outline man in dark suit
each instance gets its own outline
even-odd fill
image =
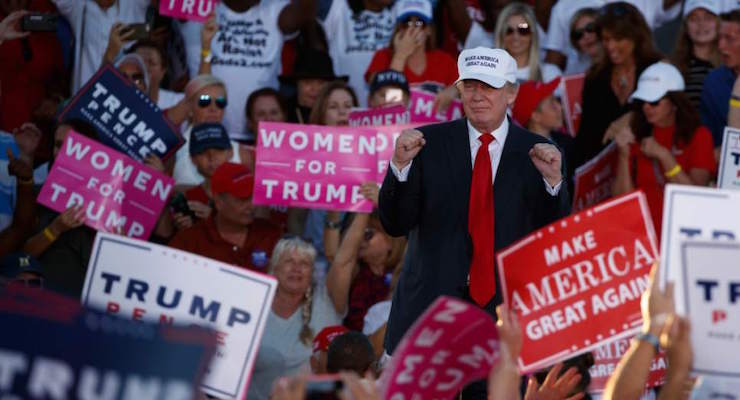
[[[567,188],[563,184],[562,159],[560,151],[546,139],[515,126],[506,115],[507,107],[513,104],[517,94],[515,60],[503,49],[478,48],[463,50],[458,59],[459,78],[457,83],[467,118],[405,131],[398,138],[391,164],[380,191],[379,200],[380,217],[386,231],[393,236],[409,235],[408,252],[393,299],[385,343],[386,352],[391,355],[408,328],[439,295],[458,297],[473,301],[493,315],[495,306],[502,302],[499,280],[494,263],[494,253],[536,229],[564,216],[569,212]],[[485,384],[474,393],[463,397],[485,399]]]

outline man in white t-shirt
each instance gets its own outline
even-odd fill
[[[594,8],[598,9],[609,3],[618,2],[615,0],[562,0],[557,2],[551,10],[547,36],[542,46],[548,51],[545,61],[556,65],[565,70],[568,57],[574,57],[578,54],[571,44],[569,39],[571,19],[578,10],[585,8]],[[622,0],[635,6],[643,15],[648,25],[653,29],[677,17],[680,11],[681,0]]]
[[[63,16],[67,18],[72,27],[75,37],[75,54],[73,62],[74,68],[72,72],[72,85],[71,90],[73,94],[77,92],[81,86],[85,84],[99,68],[108,43],[109,33],[114,23],[119,22],[126,24],[146,22],[146,10],[152,0],[52,0]]]
[[[277,78],[281,71],[281,50],[287,35],[296,31],[312,20],[316,13],[315,0],[299,0],[290,2],[286,0],[223,0],[215,7],[218,29],[209,44],[201,43],[201,34],[202,24],[189,22],[182,25],[181,30],[188,55],[188,64],[191,76],[206,73],[214,74],[228,84],[229,99],[223,123],[233,140],[246,140],[246,130],[245,107],[248,96],[255,90],[266,87],[278,88]]]
[[[395,23],[394,15],[391,6],[394,0],[366,0],[358,3],[362,4],[364,8],[357,10],[351,8],[348,0],[332,0],[328,13],[324,18],[320,18],[328,40],[329,52],[334,64],[334,69],[339,76],[349,75],[349,85],[353,88],[362,107],[367,106],[368,89],[364,74],[375,52],[390,45]]]

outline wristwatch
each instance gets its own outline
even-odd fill
[[[648,332],[643,332],[635,336],[634,340],[639,341],[644,341],[650,344],[654,347],[656,353],[658,353],[660,349],[660,343],[659,338],[655,335]]]
[[[203,49],[201,51],[201,57],[202,61],[208,64],[210,64],[213,58],[213,56],[211,52],[211,50],[207,50]]]

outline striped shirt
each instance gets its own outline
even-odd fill
[[[714,67],[710,62],[693,57],[690,60],[686,75],[684,76],[685,82],[685,92],[694,108],[699,111],[701,95],[704,82],[707,75]]]

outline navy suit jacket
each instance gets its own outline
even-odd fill
[[[380,219],[386,231],[393,236],[408,236],[408,247],[399,282],[394,294],[385,342],[386,351],[391,354],[409,327],[438,296],[447,295],[469,300],[467,280],[472,253],[472,243],[468,230],[468,206],[472,175],[470,143],[466,118],[419,128],[427,142],[414,159],[406,182],[399,182],[389,167],[380,191],[379,200]],[[494,183],[494,207],[495,229],[494,249],[500,250],[533,231],[569,213],[567,186],[563,183],[557,196],[552,196],[547,192],[543,178],[530,159],[528,152],[537,143],[549,143],[547,139],[510,124]],[[485,309],[495,316],[495,306],[502,302],[499,277],[496,270],[497,291],[495,296]]]

